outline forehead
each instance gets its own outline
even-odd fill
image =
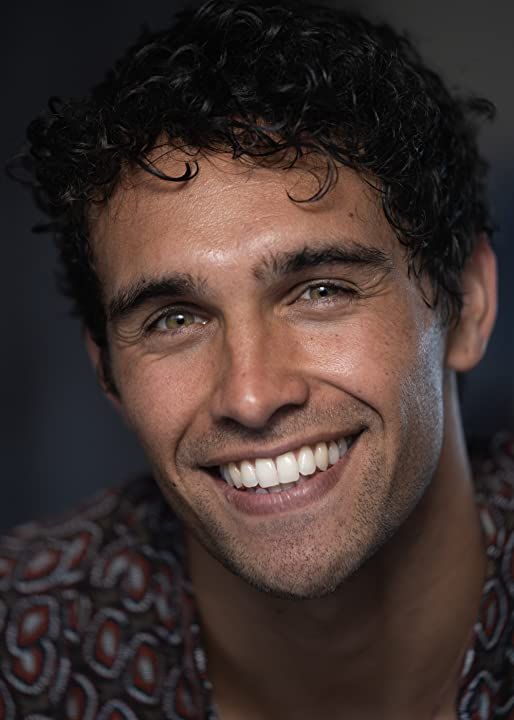
[[[399,253],[399,245],[382,212],[378,194],[353,171],[340,167],[337,184],[320,201],[299,203],[289,199],[306,200],[317,191],[325,171],[324,167],[305,166],[286,170],[250,166],[221,154],[198,159],[199,173],[194,179],[183,182],[168,182],[141,170],[125,177],[108,204],[100,210],[91,227],[95,262],[104,290],[109,294],[119,287],[144,275],[150,276],[169,270],[192,272],[201,267],[208,272],[218,268],[237,269],[241,271],[267,252],[293,250],[301,245],[348,239]],[[176,178],[184,173],[184,157],[168,156],[159,160],[159,169]]]

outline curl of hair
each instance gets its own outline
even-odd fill
[[[198,8],[180,12],[169,30],[153,33],[147,31],[85,99],[51,99],[47,110],[27,127],[28,149],[14,162],[16,176],[23,168],[39,205],[49,218],[39,229],[54,232],[64,270],[61,287],[101,348],[106,344],[106,319],[89,239],[88,215],[93,204],[107,202],[125,169],[139,166],[169,182],[186,182],[200,170],[194,154],[228,152],[241,161],[287,169],[309,152],[322,159],[326,171],[315,195],[305,201],[317,201],[336,183],[339,165],[354,169],[380,190],[385,216],[405,248],[409,270],[418,278],[429,276],[433,290],[432,305],[439,308],[445,324],[458,317],[462,304],[460,275],[479,231],[492,232],[485,187],[486,165],[477,148],[477,119],[493,117],[494,105],[483,99],[454,97],[436,73],[426,67],[408,39],[385,25],[372,23],[353,13],[286,0],[209,0]],[[173,148],[194,149],[181,177],[168,177],[148,159],[158,142]]]

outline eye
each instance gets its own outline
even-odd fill
[[[164,333],[177,331],[195,324],[205,325],[207,320],[187,310],[178,310],[168,309],[149,325],[148,331],[155,331]]]
[[[325,282],[307,287],[300,296],[300,299],[313,302],[328,300],[330,300],[338,296],[355,294],[355,292],[350,288],[340,286],[333,283]]]

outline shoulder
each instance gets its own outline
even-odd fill
[[[514,535],[514,433],[502,432],[489,439],[471,442],[469,446],[475,484],[477,503],[480,510],[483,528],[488,546],[488,554],[495,557],[511,555]],[[509,567],[508,572],[511,582],[513,579],[514,567]]]
[[[73,510],[54,520],[28,523],[16,527],[0,537],[0,592],[4,595],[15,594],[27,597],[43,593],[61,592],[72,587],[106,588],[113,585],[126,568],[137,562],[137,554],[146,554],[149,559],[155,555],[151,548],[165,536],[167,548],[171,539],[178,540],[180,527],[173,513],[169,510],[151,478],[139,478],[114,489],[103,491]],[[175,541],[176,552],[181,549]]]
[[[100,686],[104,683],[104,697],[109,697],[109,689],[124,683],[127,696],[139,693],[142,699],[157,691],[159,668],[159,646],[180,647],[180,613],[184,600],[184,587],[181,532],[179,524],[152,480],[145,478],[130,482],[116,489],[103,492],[76,510],[54,521],[19,526],[0,538],[0,718],[9,717],[8,709],[30,707],[33,714],[52,707],[52,718],[62,702],[97,705]],[[178,652],[167,652],[171,666],[178,661]],[[144,683],[141,674],[143,665],[146,673]]]
[[[475,626],[475,645],[468,653],[463,679],[464,690],[462,694],[461,709],[462,717],[469,717],[480,708],[489,708],[487,718],[509,718],[514,709],[514,512],[514,434],[505,432],[488,439],[474,440],[468,444],[475,482],[477,503],[480,515],[487,556],[487,574],[484,583],[480,613]]]

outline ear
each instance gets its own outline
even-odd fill
[[[112,382],[109,382],[105,374],[105,360],[101,349],[93,339],[88,329],[84,329],[84,340],[89,357],[95,371],[99,385],[109,401],[120,415],[124,417],[123,407],[119,397],[112,386]]]
[[[476,245],[464,268],[462,275],[463,305],[458,324],[448,332],[446,352],[446,367],[461,372],[469,371],[479,363],[485,352],[489,338],[493,329],[497,311],[497,272],[496,257],[486,233],[480,233]]]

